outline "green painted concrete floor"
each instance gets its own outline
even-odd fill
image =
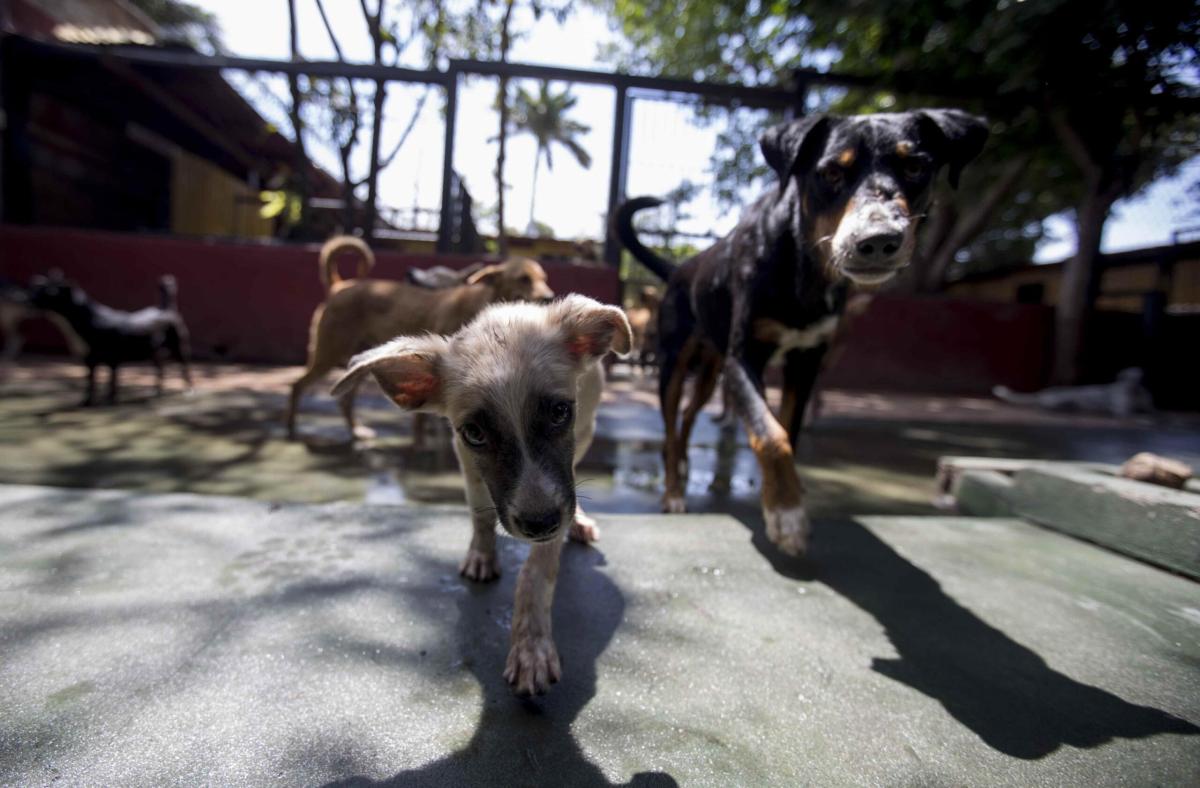
[[[614,379],[599,418],[598,439],[579,475],[605,536],[595,549],[568,545],[554,614],[565,679],[542,701],[518,702],[502,681],[514,577],[526,547],[502,538],[502,581],[483,587],[462,581],[454,571],[469,536],[460,483],[444,440],[414,449],[406,418],[376,397],[364,397],[364,416],[382,435],[368,447],[347,444],[332,400],[317,394],[306,404],[301,442],[283,441],[279,414],[293,369],[203,366],[197,394],[150,398],[145,374],[130,370],[127,404],[79,410],[79,371],[49,361],[25,365],[0,384],[0,784],[159,785],[1032,785],[1193,785],[1200,778],[1200,585],[1021,521],[927,517],[937,456],[973,454],[1119,462],[1142,449],[1200,461],[1200,432],[1194,419],[1167,416],[1128,424],[1017,411],[985,400],[832,393],[798,456],[815,517],[814,552],[802,562],[779,555],[761,533],[755,465],[740,437],[703,417],[693,444],[689,499],[696,516],[657,516],[659,428],[648,380]]]
[[[723,515],[600,515],[606,538],[596,547],[566,546],[553,617],[564,676],[545,698],[521,702],[502,681],[515,574],[527,547],[501,538],[502,580],[483,586],[459,579],[455,569],[468,540],[469,521],[464,507],[285,505],[218,497],[0,486],[0,785],[555,785],[1196,785],[1200,775],[1200,596],[1194,583],[1020,521],[886,517],[817,520],[810,560],[784,560],[765,543],[760,530]]]

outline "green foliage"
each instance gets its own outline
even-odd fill
[[[544,81],[539,84],[538,91],[535,95],[519,85],[513,100],[510,131],[515,134],[528,133],[534,137],[538,155],[544,156],[548,169],[552,169],[552,148],[555,143],[566,148],[583,168],[590,168],[591,156],[577,141],[577,136],[590,132],[590,127],[566,116],[577,103],[577,98],[570,93],[569,87],[556,94],[551,90],[548,82]]]
[[[518,86],[509,118],[510,132],[515,135],[525,133],[534,137],[536,145],[530,212],[530,230],[539,235],[553,235],[552,231],[548,233],[542,232],[541,228],[549,229],[537,222],[534,217],[534,208],[536,199],[538,166],[544,156],[548,170],[553,168],[552,150],[556,144],[565,147],[583,168],[590,168],[591,156],[578,141],[577,137],[590,131],[590,127],[566,116],[576,106],[577,98],[571,94],[569,86],[556,95],[547,81],[542,81],[538,87],[537,93],[531,93],[522,86]]]
[[[197,5],[179,0],[130,0],[131,4],[140,10],[160,27],[164,36],[171,41],[183,43],[195,49],[212,53],[219,53],[223,50],[222,33],[215,14],[204,10]]]
[[[880,83],[875,90],[827,90],[818,96],[818,108],[841,112],[892,110],[949,103],[989,115],[994,133],[983,158],[969,170],[955,202],[969,205],[1017,155],[1030,157],[1015,190],[967,249],[967,258],[987,266],[1006,256],[1014,262],[1029,259],[1044,217],[1076,207],[1094,185],[1064,142],[1064,129],[1074,130],[1088,159],[1110,178],[1120,178],[1120,194],[1129,196],[1200,150],[1196,109],[1200,12],[1196,3],[1119,0],[925,0],[898,4],[884,0],[811,0],[783,2],[704,0],[679,6],[626,0],[596,0],[627,40],[606,54],[613,64],[635,71],[757,83],[786,83],[796,66],[828,66],[837,72],[878,77]],[[763,173],[755,138],[762,125],[734,114],[711,164],[716,194],[723,203],[737,202],[742,184]]]

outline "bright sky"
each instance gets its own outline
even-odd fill
[[[572,88],[579,100],[571,116],[592,129],[579,140],[593,158],[590,169],[581,168],[564,148],[554,149],[554,170],[540,169],[535,216],[563,238],[603,238],[615,93],[606,87],[578,85]],[[662,98],[647,97],[634,101],[628,194],[662,194],[686,179],[706,184],[712,179],[706,172],[718,129],[696,126],[690,109]],[[443,127],[441,92],[433,88],[420,118],[394,163],[381,175],[380,192],[385,206],[437,208],[440,192]],[[1193,160],[1189,175],[1157,184],[1138,198],[1119,205],[1105,235],[1104,247],[1111,251],[1170,243],[1172,230],[1200,224],[1196,205],[1187,201],[1183,189],[1200,175],[1200,162]],[[476,78],[460,85],[455,163],[477,203],[485,211],[496,203],[494,175],[496,126],[494,81]],[[600,45],[613,37],[603,16],[586,4],[579,4],[571,18],[561,27],[547,14],[535,25],[531,19],[518,19],[513,27],[531,32],[513,46],[511,61],[595,69],[607,68],[595,58]],[[217,15],[231,54],[278,59],[288,58],[287,0],[192,0]],[[507,225],[523,230],[529,221],[534,142],[528,136],[510,138],[507,167]],[[370,44],[358,0],[326,0],[326,6],[348,60],[366,62],[370,57]],[[423,88],[395,83],[389,89],[382,148],[386,153],[406,126]],[[297,0],[301,51],[307,59],[334,59],[334,53],[312,0]],[[231,72],[230,77],[285,134],[291,133],[284,108],[269,95],[287,96],[285,83],[278,77],[259,78],[259,85],[247,87],[244,79]],[[721,212],[707,194],[686,206],[690,217],[679,230],[725,233],[738,216]],[[1060,239],[1042,244],[1037,259],[1058,260],[1074,252],[1073,228],[1061,219],[1051,226]],[[341,175],[335,152],[312,146],[314,157],[331,173]],[[358,178],[366,169],[368,133],[363,133],[354,164]],[[494,229],[494,219],[479,220],[485,232]],[[362,91],[369,96],[370,83],[363,83]]]

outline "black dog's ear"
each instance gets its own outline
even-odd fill
[[[934,147],[948,165],[948,178],[952,187],[957,188],[962,169],[981,152],[989,134],[986,119],[958,110],[948,109],[919,110],[918,115],[931,124],[935,132]]]
[[[828,117],[824,115],[810,115],[770,127],[760,137],[760,147],[767,163],[777,174],[781,182],[785,181],[797,165],[806,149],[810,150],[824,136],[828,128]]]

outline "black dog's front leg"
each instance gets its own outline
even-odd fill
[[[109,368],[110,369],[108,395],[108,400],[109,404],[117,404],[118,376],[118,368],[116,364],[112,364]]]
[[[783,396],[780,412],[780,421],[787,429],[793,452],[796,448],[803,428],[805,416],[826,356],[827,345],[822,345],[815,348],[791,351],[786,354],[784,366]]]
[[[746,343],[744,330],[748,311],[738,309],[735,301],[734,320],[724,372],[729,399],[743,423],[762,472],[762,506],[768,539],[789,555],[802,555],[806,550],[810,526],[803,504],[803,489],[794,464],[792,447],[787,432],[772,413],[764,397],[761,374],[772,349],[756,343]]]

